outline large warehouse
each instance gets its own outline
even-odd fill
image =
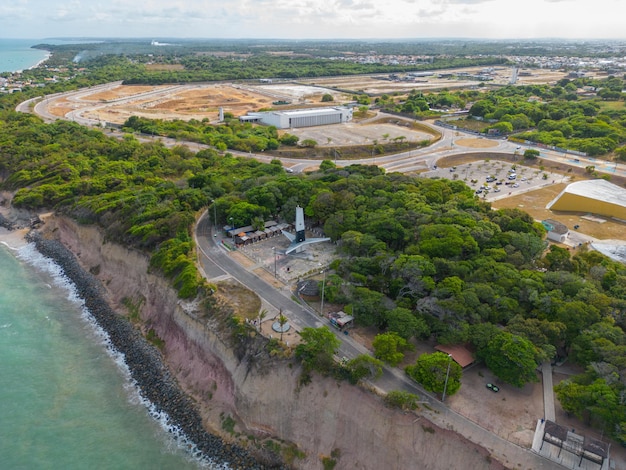
[[[610,217],[622,220],[626,220],[626,190],[603,179],[574,182],[570,184],[551,202],[546,207],[551,210],[565,211],[584,212]]]
[[[257,112],[250,112],[246,115],[239,118],[241,122],[253,122],[271,126],[281,129],[316,126],[342,123],[351,121],[353,112],[351,108],[343,107],[326,107],[324,108],[319,108],[279,111]]]

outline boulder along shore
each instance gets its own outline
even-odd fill
[[[143,397],[150,401],[158,410],[167,414],[171,422],[181,430],[196,446],[200,454],[218,464],[225,463],[232,469],[257,469],[262,470],[272,468],[284,469],[288,467],[269,467],[256,461],[250,453],[241,447],[224,442],[220,437],[210,434],[204,429],[201,417],[196,406],[180,388],[163,362],[160,352],[145,339],[138,330],[133,327],[126,318],[116,313],[104,299],[102,287],[97,279],[82,268],[73,253],[58,241],[44,238],[39,232],[32,230],[26,236],[26,240],[33,243],[41,254],[53,260],[63,269],[64,273],[75,285],[79,296],[100,327],[106,331],[114,348],[124,355],[125,362]]]

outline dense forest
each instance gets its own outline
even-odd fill
[[[70,44],[62,45],[40,44],[35,47],[51,51],[53,55],[46,67],[69,67],[73,73],[86,67],[92,79],[105,70],[108,76],[105,81],[123,80],[128,84],[146,84],[183,83],[228,80],[244,80],[266,78],[291,79],[310,77],[402,72],[474,66],[488,66],[508,64],[508,59],[498,55],[474,54],[468,51],[457,55],[444,52],[442,48],[415,42],[409,49],[396,43],[379,43],[380,52],[373,48],[363,48],[367,43],[355,43],[364,56],[399,54],[393,51],[405,50],[409,57],[401,63],[382,58],[375,62],[355,60],[354,51],[337,43],[311,43],[291,42],[264,44],[256,42],[222,41],[205,42],[180,40],[166,46],[155,46],[145,41],[108,41],[83,44]],[[26,71],[25,76],[41,76],[45,68],[34,71]]]
[[[141,249],[150,255],[152,267],[169,277],[183,299],[209,294],[210,290],[196,269],[192,231],[196,215],[209,206],[222,224],[232,217],[235,225],[247,225],[274,215],[288,221],[294,220],[296,205],[304,206],[307,217],[338,243],[339,254],[326,281],[325,291],[328,301],[343,304],[360,325],[376,328],[381,333],[380,347],[399,349],[383,357],[396,357],[404,343],[431,337],[442,343],[468,343],[499,379],[519,386],[536,378],[535,370],[540,361],[566,359],[583,367],[584,372],[556,386],[556,393],[564,408],[626,444],[626,267],[582,246],[573,256],[567,249],[547,245],[543,227],[521,210],[494,210],[461,181],[419,178],[395,173],[385,174],[378,167],[357,165],[340,168],[325,160],[318,171],[296,176],[285,172],[279,160],[263,163],[210,149],[194,153],[183,145],[170,149],[158,142],[142,144],[130,134],[119,140],[68,121],[45,124],[36,117],[11,111],[18,99],[30,96],[28,92],[0,97],[0,189],[15,192],[14,206],[31,210],[54,209],[83,223],[101,226],[109,240]],[[92,84],[123,73],[123,68],[116,69],[116,59],[108,59],[112,69],[103,66],[92,71]],[[511,114],[526,113],[521,102],[511,100]],[[87,80],[86,75],[65,85],[72,88]],[[303,359],[311,356],[304,348],[298,352]],[[419,375],[419,363],[407,372]]]
[[[77,45],[74,41],[69,44],[41,44],[34,47],[54,51],[55,55],[84,53],[80,56],[89,59],[103,55],[155,55],[155,50],[162,57],[175,57],[190,54],[223,54],[244,55],[260,53],[283,53],[320,57],[333,57],[353,55],[411,55],[459,57],[464,56],[500,56],[593,57],[620,57],[626,54],[626,45],[623,41],[563,40],[521,40],[435,39],[369,40],[313,40],[253,39],[160,39],[161,46],[154,46],[151,41],[143,39],[99,39],[94,41],[87,39],[84,43]]]

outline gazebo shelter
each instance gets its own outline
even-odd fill
[[[434,349],[447,354],[456,362],[463,368],[467,367],[475,361],[473,353],[466,347],[462,345],[436,345]]]

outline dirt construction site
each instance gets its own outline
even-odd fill
[[[511,83],[513,72],[512,67],[471,67],[448,70],[442,70],[413,74],[408,73],[367,75],[355,75],[340,77],[326,77],[301,80],[300,83],[333,89],[350,90],[357,92],[364,92],[371,95],[393,94],[394,93],[405,94],[415,89],[426,93],[448,89],[465,89],[477,87],[481,83],[486,86],[491,84],[501,86]],[[566,77],[566,73],[558,70],[540,69],[520,69],[517,74],[516,84],[523,85],[554,83],[561,79]],[[479,76],[484,78],[481,80],[476,80]]]
[[[401,96],[415,90],[430,92],[445,89],[455,89],[476,87],[481,83],[504,85],[511,80],[512,69],[506,67],[488,68],[490,80],[486,82],[474,78],[485,73],[485,69],[475,68],[435,71],[427,76],[411,76],[403,73],[392,80],[389,75],[356,75],[341,77],[328,77],[302,80],[298,82],[288,81],[277,81],[173,85],[152,86],[116,84],[107,89],[91,93],[87,92],[74,96],[60,96],[47,99],[48,112],[60,118],[72,111],[78,111],[86,117],[104,122],[120,124],[133,115],[159,119],[207,120],[217,123],[220,109],[237,117],[248,112],[271,108],[281,110],[345,104],[352,101],[355,93],[366,93],[374,96],[387,93]],[[564,72],[539,69],[518,73],[518,84],[552,83],[566,76]],[[333,102],[322,102],[322,97],[329,93],[333,98]]]
[[[117,85],[105,90],[92,93],[83,93],[78,96],[52,98],[48,100],[48,110],[53,116],[62,117],[71,111],[79,111],[85,117],[105,122],[121,124],[132,115],[156,119],[208,120],[212,122],[218,122],[220,107],[225,112],[238,116],[263,109],[289,109],[304,107],[328,106],[329,103],[321,103],[323,94],[330,93],[334,100],[331,104],[344,104],[352,98],[348,95],[340,92],[334,92],[311,86],[301,85],[249,85],[220,83],[216,84],[161,86]],[[275,102],[290,103],[276,106]]]

